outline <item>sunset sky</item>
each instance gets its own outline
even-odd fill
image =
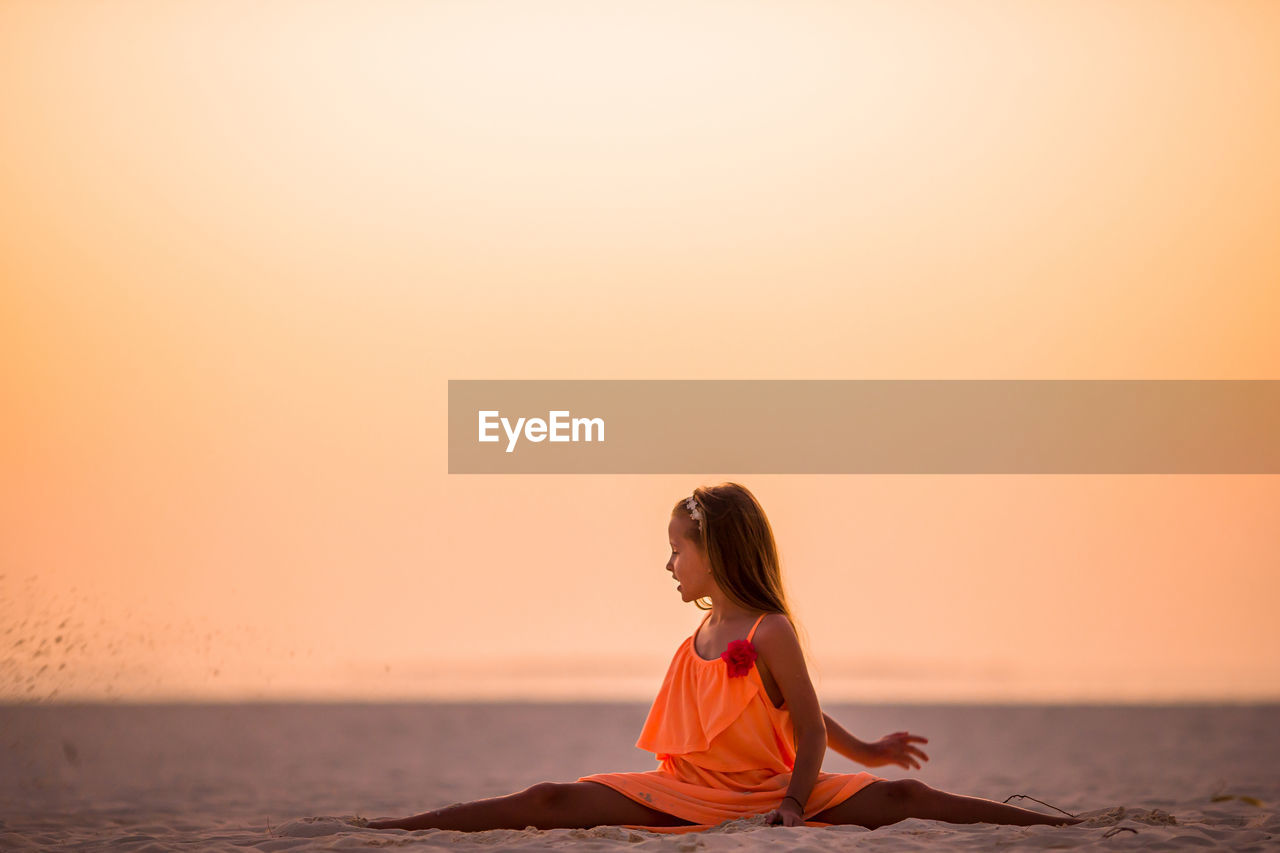
[[[1280,5],[1268,2],[530,3],[461,2],[88,4],[51,0],[0,4],[0,598],[0,701],[653,697],[673,651],[703,615],[682,602],[666,570],[668,510],[697,485],[735,479],[753,489],[772,519],[820,698],[836,701],[1142,701],[1280,698],[1280,476],[753,476],[725,470],[658,476],[447,474],[448,379],[1280,379]]]

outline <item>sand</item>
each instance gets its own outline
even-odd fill
[[[998,800],[1022,793],[1090,820],[1074,827],[957,825],[914,818],[871,831],[860,827],[767,827],[759,817],[728,822],[705,832],[669,835],[609,827],[481,832],[369,830],[362,820],[416,813],[458,801],[507,794],[539,781],[570,781],[592,771],[653,769],[657,761],[632,747],[648,706],[632,704],[418,704],[382,705],[0,706],[0,849],[291,850],[460,847],[501,849],[728,851],[766,847],[782,851],[1042,848],[1275,849],[1280,846],[1280,743],[1278,706],[1084,707],[828,706],[827,710],[858,735],[869,738],[904,728],[929,737],[929,760],[919,772],[890,767],[873,770],[891,779],[917,777],[936,788]],[[834,773],[861,769],[831,752],[823,768]],[[1025,798],[1014,803],[1047,813],[1053,810]]]

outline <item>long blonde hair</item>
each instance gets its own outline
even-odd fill
[[[682,515],[693,522],[695,542],[708,559],[713,580],[731,602],[744,609],[785,614],[799,635],[801,629],[788,602],[781,575],[781,566],[774,534],[763,507],[746,487],[734,482],[725,482],[715,486],[695,488],[692,496],[700,510],[701,522],[694,521],[685,498],[678,501],[672,509],[672,516]],[[698,598],[694,605],[701,610],[711,610],[712,604]],[[802,639],[802,647],[808,659],[807,643]]]

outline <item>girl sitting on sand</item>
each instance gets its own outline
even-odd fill
[[[464,830],[582,828],[608,824],[663,833],[704,830],[727,820],[768,813],[767,824],[782,826],[856,824],[872,829],[913,817],[959,823],[1075,825],[1080,819],[1048,815],[985,799],[946,793],[914,779],[889,780],[864,772],[847,775],[820,771],[827,746],[869,768],[893,763],[909,769],[929,758],[912,742],[927,743],[926,738],[899,731],[870,744],[859,741],[821,711],[784,595],[774,535],[762,507],[743,485],[726,483],[697,490],[674,506],[668,528],[672,552],[666,568],[678,582],[682,600],[711,611],[697,630],[678,647],[636,745],[655,754],[660,763],[655,771],[593,774],[569,783],[541,782],[515,794],[453,805],[402,819],[370,821],[369,828]]]

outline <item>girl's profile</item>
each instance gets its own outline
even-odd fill
[[[666,566],[683,601],[708,612],[699,627],[678,646],[635,745],[657,756],[659,767],[649,771],[596,773],[570,782],[545,781],[510,795],[452,805],[406,818],[370,821],[369,828],[464,830],[582,828],[611,825],[662,832],[694,832],[733,819],[766,814],[768,824],[784,826],[854,824],[873,829],[913,817],[959,823],[1068,825],[1081,819],[1045,814],[990,800],[940,791],[916,779],[890,780],[869,772],[831,773],[820,769],[828,747],[869,769],[892,764],[915,770],[929,757],[918,747],[928,739],[900,730],[872,742],[860,741],[822,711],[783,588],[776,543],[766,513],[750,491],[738,483],[699,488],[673,505],[667,530],[672,552]]]

